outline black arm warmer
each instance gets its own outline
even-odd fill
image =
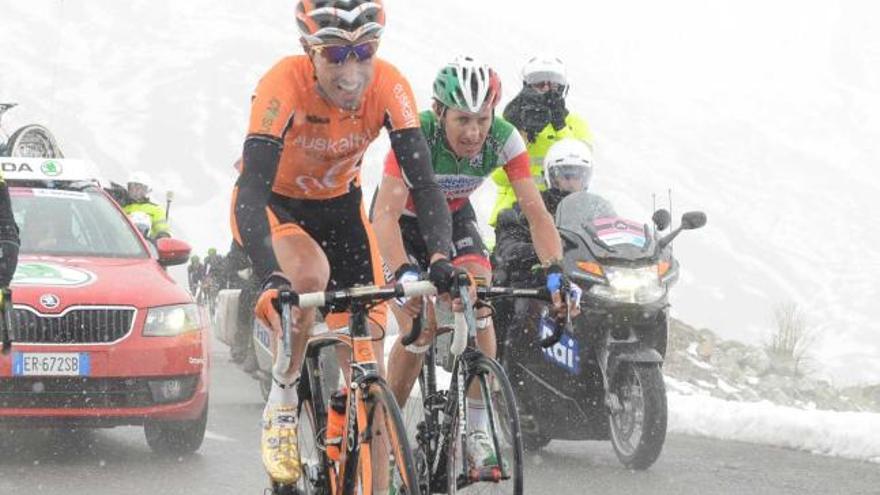
[[[243,154],[244,168],[237,182],[237,193],[234,214],[243,246],[254,265],[254,270],[257,280],[263,280],[272,273],[281,272],[272,247],[271,234],[266,209],[281,155],[282,143],[276,138],[259,135],[251,135],[245,140]]]
[[[0,287],[8,287],[11,281],[17,266],[20,242],[19,235],[19,230],[13,216],[10,197],[8,188],[6,184],[0,180]]]
[[[404,180],[409,188],[413,199],[421,233],[426,245],[429,257],[434,254],[441,254],[448,257],[451,249],[452,228],[451,215],[444,195],[435,179],[431,161],[431,154],[424,136],[420,128],[409,128],[390,132],[391,145],[401,169]]]

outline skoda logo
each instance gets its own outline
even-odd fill
[[[42,163],[41,168],[42,173],[47,176],[52,177],[59,176],[62,172],[62,168],[61,164],[53,160],[50,160]]]
[[[49,293],[47,294],[43,294],[40,298],[40,304],[44,307],[48,309],[52,309],[56,308],[60,304],[60,300],[58,296],[53,294]]]

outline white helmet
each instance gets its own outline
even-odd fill
[[[564,138],[551,146],[544,158],[543,166],[546,184],[550,188],[562,189],[555,184],[558,178],[581,178],[580,190],[588,190],[592,174],[593,163],[592,148],[583,141],[573,138]]]
[[[560,85],[563,89],[563,96],[567,94],[568,88],[567,70],[565,65],[558,57],[536,56],[530,59],[524,66],[522,70],[522,77],[524,84],[529,85],[544,82],[550,82]]]
[[[132,184],[132,183],[145,185],[149,188],[152,181],[147,173],[142,171],[136,171],[131,173],[127,182],[127,184]]]
[[[151,180],[148,174],[142,171],[134,171],[129,177],[127,184],[126,184],[129,196],[136,202],[142,201],[149,197],[150,193],[152,192],[150,184],[151,184]]]

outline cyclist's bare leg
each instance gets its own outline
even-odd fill
[[[273,484],[291,485],[297,481],[302,474],[296,436],[296,410],[298,399],[295,384],[297,380],[309,334],[314,318],[314,310],[301,311],[297,309],[290,313],[293,319],[291,331],[292,335],[290,366],[274,377],[262,417],[261,454],[264,466]],[[293,289],[301,293],[323,290],[329,278],[329,267],[325,254],[311,238],[303,233],[273,237],[273,247],[280,267],[290,281]],[[268,315],[270,325],[274,331],[276,344],[281,333],[280,316],[274,311],[270,311]],[[273,349],[274,359],[280,359],[278,349]]]
[[[476,340],[477,346],[483,354],[491,358],[495,358],[497,347],[493,322],[490,316],[491,312],[490,308],[480,308],[475,315],[479,324],[487,324],[489,325],[478,329]],[[491,280],[492,271],[484,265],[474,262],[463,262],[459,266],[465,269],[474,277],[486,280]]]
[[[412,328],[413,314],[417,314],[412,311],[409,306],[405,309],[389,303],[399,328],[399,334],[392,347],[388,361],[388,383],[397,401],[401,406],[405,404],[421,371],[423,359],[423,353],[414,353],[404,348],[401,342],[404,336],[409,335]],[[433,340],[433,322],[426,322],[420,337],[413,345],[417,346],[427,345]]]
[[[305,293],[325,290],[329,279],[330,269],[328,261],[323,251],[317,243],[307,235],[292,235],[273,239],[273,246],[279,265],[291,283],[294,290],[298,293]],[[301,367],[310,330],[314,324],[315,316],[315,309],[297,311],[293,329],[292,363],[288,370],[288,375],[294,377],[298,374]]]
[[[476,339],[477,346],[483,354],[491,358],[496,356],[497,345],[493,321],[490,315],[492,311],[488,308],[480,308],[476,313],[478,325],[487,325],[482,328],[478,328]],[[474,380],[468,390],[468,407],[469,427],[485,431],[487,427],[486,411],[478,381]],[[491,281],[491,270],[483,264],[466,262],[460,265],[475,277]]]

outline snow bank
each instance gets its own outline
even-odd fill
[[[687,395],[672,392],[668,393],[669,416],[668,431],[673,432],[786,447],[821,454],[880,463],[880,414],[875,413],[808,410],[779,406],[766,401],[758,402],[733,402],[705,396]]]

